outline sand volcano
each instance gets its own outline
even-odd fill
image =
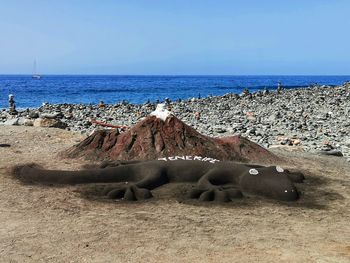
[[[171,156],[195,155],[205,157],[209,157],[221,160],[231,160],[247,162],[249,161],[260,162],[272,162],[277,160],[277,157],[257,144],[252,142],[245,138],[238,136],[234,136],[219,138],[214,138],[203,135],[174,116],[163,112],[153,114],[147,117],[125,132],[120,132],[116,129],[110,130],[100,130],[95,132],[80,143],[69,149],[64,155],[70,157],[84,157],[89,159],[98,160],[110,159],[111,160],[148,160]]]

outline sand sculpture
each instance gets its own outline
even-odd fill
[[[233,136],[217,138],[210,137],[199,133],[193,128],[187,125],[161,106],[158,106],[157,110],[128,130],[121,132],[117,129],[105,130],[98,130],[81,142],[62,154],[63,156],[72,158],[81,157],[96,160],[154,160],[161,157],[181,155],[205,156],[221,160],[225,160],[245,162],[253,162],[276,163],[279,159],[278,157],[259,145],[241,136]]]
[[[151,190],[170,182],[180,182],[197,183],[188,196],[203,201],[209,201],[228,202],[247,194],[259,195],[282,201],[294,201],[298,199],[299,195],[294,183],[301,183],[304,178],[303,174],[290,172],[278,166],[265,167],[258,165],[244,164],[226,161],[221,161],[211,158],[195,156],[175,156],[152,161],[136,161],[111,163],[103,168],[74,171],[44,170],[30,165],[17,167],[14,174],[18,179],[28,182],[37,182],[53,184],[70,184],[125,182],[123,187],[106,187],[104,192],[109,198],[126,200],[131,201],[147,199],[152,197]]]
[[[132,201],[152,198],[151,190],[170,182],[185,182],[196,183],[188,197],[204,201],[228,202],[248,194],[259,195],[283,201],[295,201],[300,197],[294,183],[301,183],[304,179],[303,174],[296,172],[292,173],[278,166],[266,166],[239,163],[230,161],[223,161],[219,159],[252,160],[259,158],[272,159],[277,158],[261,147],[247,140],[245,146],[241,139],[233,143],[232,138],[220,139],[211,138],[200,134],[174,117],[163,107],[159,107],[150,117],[119,137],[106,137],[95,140],[97,135],[88,138],[76,147],[70,150],[67,154],[77,154],[84,152],[99,154],[100,157],[124,157],[124,159],[156,159],[152,160],[107,161],[99,168],[88,169],[77,171],[44,170],[33,165],[16,166],[13,174],[22,181],[55,184],[110,183],[125,182],[124,186],[105,187],[104,193],[110,198]],[[141,142],[135,138],[143,133]],[[169,153],[182,153],[178,155],[169,157]],[[150,140],[145,139],[144,133],[148,134]],[[209,153],[208,157],[200,156]],[[155,130],[151,128],[160,128]]]

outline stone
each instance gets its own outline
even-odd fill
[[[67,127],[67,124],[62,122],[62,121],[54,119],[42,118],[38,118],[34,120],[33,126],[38,127],[50,127],[59,128],[63,129]]]
[[[18,125],[19,119],[20,118],[12,118],[14,119],[9,119],[4,122],[3,125],[15,126]]]
[[[341,151],[334,149],[335,150],[323,151],[319,151],[319,154],[323,155],[327,155],[341,157],[343,156],[343,153]]]
[[[24,125],[24,123],[27,118],[21,117],[19,117],[18,120],[18,125]]]
[[[350,147],[350,139],[349,139],[345,141],[344,144],[345,146]]]
[[[34,125],[34,121],[29,119],[25,119],[23,123],[24,126],[33,126]]]
[[[28,115],[29,118],[33,118],[34,119],[39,118],[39,113],[35,111],[30,111]]]
[[[62,112],[57,112],[53,113],[42,113],[40,116],[41,118],[50,119],[62,118],[64,116]]]
[[[293,139],[292,142],[292,144],[296,146],[296,145],[300,145],[301,144],[301,140],[299,139]]]
[[[215,127],[214,130],[215,132],[220,133],[225,133],[227,130],[225,128],[221,127]]]

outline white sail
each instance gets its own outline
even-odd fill
[[[33,72],[32,77],[34,79],[41,79],[41,75],[37,73],[37,69],[36,60],[34,60],[33,68]]]

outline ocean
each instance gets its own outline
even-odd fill
[[[109,104],[114,104],[123,101],[127,101],[130,103],[139,104],[149,101],[154,102],[158,100],[163,101],[166,97],[172,100],[187,99],[194,97],[206,97],[212,95],[223,95],[227,93],[241,93],[244,88],[248,88],[251,92],[266,89],[276,89],[278,82],[281,82],[284,88],[288,88],[305,87],[313,84],[326,85],[339,85],[346,81],[350,80],[350,76],[251,76],[135,76],[129,75],[125,76],[117,75],[111,76],[95,75],[44,75],[42,79],[38,80],[33,80],[30,75],[0,75],[0,108],[8,108],[8,95],[13,94],[18,109],[32,108],[41,106],[45,102],[52,104],[74,103],[75,104],[97,104],[101,100]]]

